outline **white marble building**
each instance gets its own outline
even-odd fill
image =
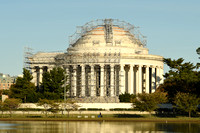
[[[163,82],[163,56],[152,55],[148,54],[148,50],[146,47],[145,37],[141,35],[137,27],[123,21],[112,19],[102,19],[100,20],[92,21],[87,23],[83,26],[77,27],[76,33],[70,37],[70,45],[68,48],[66,53],[37,53],[30,58],[32,74],[34,78],[33,81],[37,86],[42,80],[42,73],[51,69],[56,66],[60,66],[64,68],[68,76],[67,82],[71,86],[68,95],[72,97],[79,97],[83,98],[90,97],[116,97],[125,92],[132,94],[144,93],[153,93],[158,85]]]

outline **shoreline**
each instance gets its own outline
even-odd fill
[[[188,118],[182,117],[184,118],[0,118],[0,121],[63,121],[61,122],[66,121],[66,122],[73,121],[79,122],[83,121],[83,122],[85,121],[90,122],[88,121],[95,122],[162,122],[166,123],[170,122],[171,123],[176,122],[185,123],[183,122],[189,123],[187,122],[194,123],[200,123],[200,118]]]

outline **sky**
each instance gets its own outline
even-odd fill
[[[81,26],[90,21],[98,19],[103,19],[107,18],[118,19],[140,27],[140,32],[145,36],[147,36],[147,46],[150,54],[159,55],[163,56],[165,58],[171,58],[173,59],[184,58],[186,62],[191,62],[195,64],[200,61],[196,53],[196,49],[200,46],[200,0],[121,0],[0,0],[0,73],[8,74],[12,76],[22,74],[23,63],[24,59],[24,47],[29,47],[35,50],[33,52],[43,51],[48,52],[55,51],[66,51],[69,45],[69,36],[75,33],[76,29],[76,26]],[[168,71],[168,69],[165,65],[164,72]]]

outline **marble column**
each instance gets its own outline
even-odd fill
[[[71,86],[72,90],[71,88],[72,96],[76,96],[76,90],[77,86],[76,85],[76,76],[77,70],[76,72],[77,66],[72,66],[72,71],[73,69],[72,76],[72,85]]]
[[[110,65],[110,81],[111,79],[110,83],[111,81],[110,88],[110,96],[114,96],[115,89],[114,91],[115,88],[114,83],[114,65]]]
[[[96,92],[95,87],[96,86],[95,83],[95,74],[94,67],[96,66],[92,65],[91,66],[91,86],[90,84],[91,88],[91,96],[96,96]]]
[[[43,73],[43,69],[44,68],[40,67],[39,72],[39,84],[42,83],[42,79],[43,75],[42,77]]]
[[[134,74],[133,76],[134,72],[133,69],[133,65],[130,65],[130,70],[129,68],[130,73],[130,77],[129,75],[130,79],[129,78],[130,85],[129,92],[130,94],[134,94]]]
[[[160,68],[158,67],[156,67],[156,89],[160,84]]]
[[[37,73],[35,68],[32,68],[31,71],[33,77],[32,82],[33,83],[34,83],[36,87],[37,83]]]
[[[138,65],[138,89],[139,91],[137,92],[142,93],[142,66],[140,65]]]
[[[69,77],[70,78],[69,66],[67,66],[65,67],[65,71],[66,75],[65,73],[66,78],[65,76],[66,80],[66,84],[69,85],[70,81]]]
[[[163,68],[161,65],[159,74],[160,76],[160,84],[163,84],[164,82],[164,80],[163,73],[164,75]]]
[[[108,85],[108,81],[107,83],[108,78],[107,73],[108,75],[108,70],[106,69],[108,69],[106,65],[104,68],[104,92],[105,96],[108,96],[108,90],[107,92]]]
[[[105,95],[104,91],[105,93],[104,88],[105,90],[104,85],[104,65],[100,65],[100,72],[101,70],[100,77],[101,78],[100,81],[101,85],[100,86],[100,96],[105,96]]]
[[[156,67],[152,66],[152,84],[151,82],[152,86],[151,89],[152,87],[152,93],[155,92],[156,86],[156,80],[155,82],[156,78],[155,68]]]
[[[120,69],[118,64],[116,67],[115,65],[115,95],[118,96],[119,96],[120,82]]]
[[[81,65],[81,96],[84,97],[85,97],[85,65]]]
[[[120,77],[120,94],[124,94],[125,92],[125,75],[124,64],[120,65],[120,74],[121,72]]]
[[[134,65],[133,70],[133,76],[134,74],[133,78],[134,76],[133,80],[134,84],[133,83],[134,90],[134,94],[137,94],[138,93],[137,86],[137,69],[138,69],[136,65]]]
[[[145,84],[146,93],[149,93],[149,66],[146,66],[145,70],[146,74],[144,75],[146,75]]]

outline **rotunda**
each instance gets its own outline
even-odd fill
[[[70,84],[70,89],[68,93],[70,97],[84,98],[93,97],[93,99],[98,98],[102,100],[102,98],[115,98],[124,93],[136,94],[141,93],[151,93],[155,91],[157,86],[163,82],[163,56],[152,55],[148,54],[148,50],[146,47],[146,41],[144,36],[139,32],[138,27],[122,21],[114,19],[99,19],[99,20],[88,22],[83,26],[77,27],[77,31],[69,39],[70,46],[68,48],[66,53],[38,53],[30,58],[33,76],[33,80],[38,86],[40,81],[41,83],[43,71],[47,71],[53,67],[57,66],[61,66],[66,70],[68,77],[68,84]]]

